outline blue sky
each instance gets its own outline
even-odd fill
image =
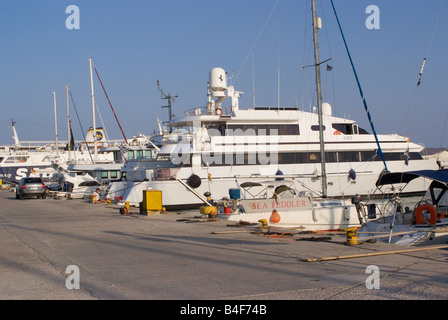
[[[252,107],[253,83],[255,87],[256,106],[278,105],[278,70],[280,70],[280,105],[285,106],[298,105],[307,111],[315,102],[314,73],[301,67],[313,63],[310,9],[310,1],[306,0],[133,0],[64,1],[60,0],[4,0],[0,11],[0,109],[0,143],[13,143],[10,119],[15,119],[20,140],[54,140],[53,91],[56,91],[59,139],[66,140],[66,111],[65,86],[69,84],[84,130],[92,125],[88,58],[92,57],[117,115],[127,136],[143,133],[149,135],[156,129],[156,115],[166,121],[168,117],[157,89],[157,79],[165,91],[179,96],[174,104],[174,115],[181,115],[184,110],[207,104],[206,87],[209,69],[217,66],[225,68],[236,89],[245,93],[240,100],[241,108]],[[439,22],[433,34],[442,0],[334,0],[376,129],[380,133],[397,133],[410,136],[411,140],[429,147],[448,147],[448,133],[442,138],[448,107],[445,96],[448,86],[448,62],[445,57],[448,50],[448,3],[443,3]],[[370,129],[329,0],[317,0],[318,14],[323,20],[323,28],[319,33],[321,61],[331,57],[332,72],[322,71],[323,99],[332,104],[334,114],[356,119],[363,128]],[[104,124],[111,139],[121,139],[121,134],[99,83],[95,77],[95,94]],[[68,5],[78,5],[80,12],[80,30],[68,30],[64,24],[68,16],[65,12]],[[376,5],[380,10],[380,30],[366,29],[366,7]],[[428,59],[420,88],[416,86],[421,64],[426,54]],[[71,108],[72,119],[76,140],[82,138],[77,118]]]

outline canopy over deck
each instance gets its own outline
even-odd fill
[[[421,177],[436,181],[441,183],[448,184],[448,169],[441,170],[424,170],[405,172],[388,173],[383,175],[376,181],[376,187],[388,184],[408,183],[417,178]]]

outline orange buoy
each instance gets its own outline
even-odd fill
[[[418,206],[415,212],[416,224],[421,224],[425,223],[425,220],[423,216],[423,211],[428,211],[430,214],[429,224],[435,225],[437,222],[437,212],[435,207],[429,204],[421,204],[423,205]]]
[[[270,217],[270,222],[275,223],[276,223],[280,222],[281,218],[279,214],[276,210],[273,210],[273,211]]]

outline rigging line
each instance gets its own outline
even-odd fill
[[[439,21],[441,13],[444,3],[445,0],[441,0],[440,6],[439,9],[433,29],[429,45],[426,52],[425,56],[423,60],[419,75],[419,79],[417,84],[415,88],[406,112],[405,114],[407,115],[415,98],[416,100],[417,91],[420,85],[422,80],[422,76],[426,62],[430,52],[435,35]],[[401,132],[406,116],[402,117],[402,121],[399,130],[399,132]],[[416,102],[414,105],[414,114],[416,107]],[[411,121],[411,127],[413,126]]]
[[[303,35],[302,54],[302,65],[304,65],[306,60],[305,59],[307,45],[306,47],[307,36],[308,32],[307,31],[307,18],[308,14],[305,14],[305,16],[303,20],[304,22],[304,31]],[[302,68],[301,77],[301,83],[297,89],[297,95],[302,98],[301,99],[302,109],[304,106],[304,100],[306,83],[305,80],[305,72]],[[305,1],[305,8],[304,12],[308,12],[308,1]]]
[[[99,116],[102,126],[104,133],[105,133],[106,141],[110,143],[110,140],[105,126],[100,112],[98,104],[95,101],[96,110]]]
[[[265,68],[268,63],[269,58],[271,54],[273,46],[274,46],[275,40],[278,36],[280,26],[283,18],[287,3],[287,0],[285,0],[281,14],[278,22],[272,39],[271,44],[269,48],[268,53],[265,60],[263,68],[264,71],[265,69]],[[280,47],[280,42],[279,45]]]
[[[239,75],[247,61],[249,57],[254,49],[264,30],[264,29],[268,23],[274,11],[280,0],[277,0],[274,5],[269,14],[257,37],[248,54],[245,59],[236,76],[234,82],[236,82]]]
[[[438,13],[431,37],[430,42],[428,49],[426,53],[426,57],[428,56],[434,39],[436,31],[439,21],[443,5],[445,0],[441,0],[441,2]]]
[[[418,103],[419,91],[416,92],[414,107],[413,110],[411,117],[410,124],[411,129],[414,125],[414,119]],[[410,134],[409,135],[410,137]]]
[[[36,123],[20,119],[14,118],[15,120],[13,121],[17,122],[17,121],[37,126],[42,127],[54,128],[54,126],[40,123]],[[8,121],[9,123],[9,120]],[[58,127],[59,129],[59,126]]]
[[[422,76],[426,62],[427,62],[427,58],[429,55],[430,50],[432,46],[432,45],[435,35],[439,21],[441,12],[443,7],[444,1],[445,0],[441,0],[441,2],[437,16],[435,24],[433,28],[432,34],[431,36],[429,45],[423,61],[419,75],[419,80],[417,84],[417,86],[419,86],[421,82]]]
[[[405,114],[402,118],[402,119],[398,132],[402,133],[403,126],[410,108],[411,108],[412,103],[414,100],[417,94],[417,89],[418,91],[419,86],[416,86],[413,93],[407,109]]]
[[[81,129],[81,131],[83,135],[84,141],[88,151],[89,155],[91,159],[92,163],[94,163],[94,161],[91,154],[89,146],[86,140],[86,137],[85,132],[82,126],[78,112],[74,102],[74,100],[70,89],[69,92],[75,112],[77,116],[78,121]]]
[[[441,137],[440,144],[440,148],[442,148],[443,141],[445,134],[445,130],[447,125],[448,117],[448,111],[445,118],[445,121],[442,134]]]
[[[347,53],[354,73],[358,87],[368,119],[370,123],[378,148],[377,153],[382,158],[385,168],[386,172],[389,172],[385,159],[384,155],[383,155],[375,129],[372,121],[370,113],[368,109],[367,103],[360,84],[359,79],[357,75],[356,70],[353,63],[343,31],[335,8],[334,5],[333,0],[330,0],[332,5],[335,16],[342,36]]]
[[[254,55],[252,52],[252,73],[253,89],[253,108],[255,109],[256,104],[255,101],[255,96],[256,98],[255,91],[255,79],[254,62]]]
[[[76,101],[78,101],[79,103],[81,97],[84,97],[85,93],[85,83],[87,83],[86,80],[89,79],[88,82],[89,83],[90,83],[89,74],[89,69],[87,68],[84,69],[84,71],[82,75],[78,81],[79,81],[79,83],[78,85],[80,89],[81,90],[77,91],[77,96]],[[89,88],[90,90],[90,86],[89,84]],[[71,87],[72,89],[72,86]]]
[[[110,101],[106,91],[104,87],[100,77],[95,66],[94,65],[94,69],[97,76],[99,80],[103,90],[111,108],[117,122],[123,136],[126,143],[127,145],[128,143],[128,142],[122,128],[120,123],[117,117]]]

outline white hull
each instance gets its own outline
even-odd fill
[[[113,181],[113,182],[109,184],[107,191],[107,196],[105,197],[111,200],[122,200],[126,190],[131,186],[132,186],[133,182],[123,181]],[[143,190],[142,193],[143,195]]]
[[[319,165],[305,165],[297,164],[292,165],[274,166],[268,170],[262,167],[256,166],[217,167],[211,168],[199,167],[199,169],[187,168],[181,168],[177,173],[177,177],[185,181],[194,173],[201,178],[201,185],[194,189],[201,197],[206,191],[210,192],[213,199],[221,199],[229,196],[228,190],[236,187],[240,184],[247,181],[262,181],[267,179],[264,175],[274,175],[279,168],[285,175],[295,175],[299,173],[306,176],[296,179],[295,188],[299,191],[321,190],[321,180],[316,178],[313,174]],[[349,167],[356,165],[352,163],[332,165],[327,165],[328,175],[328,197],[344,197],[349,198],[354,195],[370,195],[375,189],[374,183],[383,170],[382,162],[377,163],[356,163],[362,172],[357,175],[356,180],[350,179],[348,175]],[[138,206],[143,199],[143,190],[152,189],[162,191],[163,205],[168,208],[172,207],[193,206],[203,205],[202,201],[177,180],[156,180],[152,181],[145,181],[121,183],[113,188],[118,191],[125,201],[129,201],[131,206]],[[410,163],[406,168],[410,170],[430,169],[438,167],[434,160],[418,160]],[[428,187],[430,182],[422,178],[414,181],[405,190],[409,193],[423,193]],[[403,164],[400,160],[395,163],[389,162],[390,170],[401,171]],[[211,181],[207,175],[211,173]],[[307,188],[303,187],[302,182]]]
[[[295,198],[280,199],[277,201],[273,199],[265,200],[244,200],[240,202],[248,201],[249,207],[256,208],[250,212],[235,212],[228,215],[222,215],[229,220],[237,222],[242,221],[252,223],[256,223],[262,219],[266,220],[268,226],[283,228],[296,228],[311,231],[316,231],[341,230],[360,227],[360,224],[355,206],[350,204],[345,206],[341,201],[327,200],[320,200],[310,203],[308,198],[299,197]],[[279,221],[277,222],[273,221],[272,214],[272,210],[276,210]],[[301,204],[307,202],[311,204],[303,206],[305,208],[300,208]],[[257,207],[263,207],[267,210],[258,210]]]
[[[359,232],[358,240],[362,241],[371,238],[375,238],[381,241],[393,244],[408,246],[414,246],[437,245],[448,243],[448,219],[444,218],[434,226],[426,224],[422,225],[404,224],[395,224],[393,229],[391,229],[391,221],[385,222],[380,220],[376,221],[369,221],[367,225],[362,227]]]
[[[61,152],[56,156],[56,152],[39,151],[37,152],[16,152],[0,153],[0,179],[10,182],[17,183],[22,177],[40,177],[46,180],[56,179],[59,173],[57,168],[58,166],[66,170],[71,162],[73,162],[76,156],[76,163],[81,164],[86,164],[91,163],[92,160],[87,152],[73,151],[71,153],[71,161],[67,152]],[[113,162],[113,154],[99,154],[97,158],[97,162],[109,163]]]
[[[60,192],[58,191],[54,193],[56,197],[61,198],[81,199],[85,199],[84,198],[92,195],[95,190],[91,191],[92,192],[85,190],[84,191],[66,192]]]

